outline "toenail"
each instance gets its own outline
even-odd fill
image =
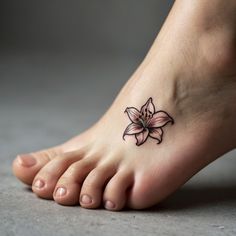
[[[114,209],[115,208],[115,204],[114,203],[110,201],[106,201],[105,204],[105,208],[108,209]]]
[[[66,188],[62,187],[58,187],[60,188],[57,188],[55,196],[56,194],[57,197],[61,197],[65,195],[67,191],[66,192]]]
[[[38,179],[38,181],[37,179],[34,183],[34,187],[39,188],[39,189],[43,187],[44,187],[45,184],[44,181]]]
[[[92,202],[92,198],[90,196],[86,195],[82,195],[81,198],[81,203],[87,204],[91,204]]]
[[[36,160],[32,155],[28,154],[22,154],[24,155],[20,155],[17,157],[18,163],[19,163],[23,166],[28,167],[30,167],[36,164]]]

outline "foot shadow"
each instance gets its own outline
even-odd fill
[[[191,209],[198,208],[204,208],[221,204],[227,204],[234,203],[236,206],[236,184],[229,186],[185,186],[172,195],[168,198],[154,207],[150,208],[150,211],[157,211],[161,212],[166,211],[178,211],[185,210],[191,208]]]
[[[190,209],[211,207],[211,206],[234,203],[234,207],[236,204],[236,185],[229,186],[185,186],[179,190],[162,202],[150,208],[142,211],[149,212],[161,212],[180,211]],[[31,187],[24,187],[24,191],[31,193],[33,193]]]
[[[32,188],[29,186],[25,186],[24,185],[23,190],[27,192],[33,193]]]

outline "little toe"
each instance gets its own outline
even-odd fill
[[[107,181],[114,175],[116,171],[115,168],[110,165],[106,165],[108,166],[99,166],[92,170],[88,175],[83,183],[80,195],[80,205],[85,208],[97,208],[101,205],[102,199],[102,195],[104,187]]]
[[[60,146],[49,149],[45,150],[43,150],[38,152],[27,154],[18,155],[14,161],[12,166],[13,170],[13,172],[17,178],[21,180],[22,182],[26,184],[31,185],[35,176],[41,168],[45,166],[48,162],[57,156],[61,154],[62,154],[62,150]]]
[[[65,205],[78,205],[80,201],[80,195],[81,187],[83,183],[84,180],[90,171],[95,167],[97,161],[88,159],[85,158],[70,165],[66,171],[64,173],[59,179],[56,185],[53,195],[54,199],[58,204]],[[63,188],[64,190],[60,189]]]
[[[71,164],[79,160],[83,157],[83,152],[81,151],[77,151],[75,152],[71,152],[63,154],[55,158],[45,165],[37,174],[34,179],[32,187],[33,192],[37,195],[42,198],[48,199],[52,199],[53,197],[54,188],[55,188],[57,182],[60,177],[66,170]]]
[[[134,172],[130,171],[129,172],[120,170],[117,173],[108,183],[105,189],[103,199],[104,203],[104,207],[108,210],[117,211],[122,209],[126,205],[127,195],[127,190],[132,186],[133,182],[133,173]]]

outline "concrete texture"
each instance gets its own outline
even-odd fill
[[[182,188],[162,203],[150,209],[142,211],[136,211],[128,210],[120,212],[109,212],[102,209],[94,210],[88,210],[77,207],[63,207],[51,201],[39,199],[27,188],[15,179],[11,171],[11,163],[17,153],[23,153],[51,146],[62,142],[84,130],[100,117],[109,105],[122,85],[133,71],[139,62],[137,58],[96,55],[82,55],[37,53],[2,53],[0,59],[0,180],[0,236],[77,235],[114,235],[179,235],[183,236],[196,235],[236,235],[236,152],[232,152],[213,163],[198,174]]]

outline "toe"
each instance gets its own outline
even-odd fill
[[[75,205],[79,204],[80,195],[81,187],[83,183],[84,180],[88,174],[94,167],[96,165],[96,161],[88,158],[83,159],[72,164],[71,164],[58,181],[55,188],[53,196],[55,201],[60,204],[63,205]]]
[[[135,180],[133,185],[132,188],[129,193],[129,197],[127,201],[127,206],[132,209],[136,209],[138,210],[150,207],[160,202],[163,198],[167,196],[171,185],[176,182],[171,178],[169,178],[170,174],[166,172],[166,178],[162,177],[165,175],[160,175],[160,170],[157,175],[155,172],[149,171],[149,173],[153,173],[148,175],[145,173],[140,173],[135,176]],[[164,167],[163,170],[167,170]],[[175,180],[178,178],[174,178]]]
[[[111,165],[106,165],[108,166],[99,166],[92,170],[86,178],[83,184],[80,195],[80,205],[85,208],[97,208],[101,205],[102,199],[102,195],[105,184],[115,173],[116,172],[115,168]]]
[[[75,151],[77,152],[72,152],[61,154],[62,155],[56,157],[44,166],[36,175],[33,182],[32,189],[34,193],[40,197],[47,199],[52,199],[53,197],[53,192],[56,184],[61,175],[62,175],[71,164],[83,158],[83,151]]]
[[[59,146],[53,148],[33,153],[27,154],[18,155],[16,159],[14,160],[12,168],[13,168],[13,172],[17,178],[21,180],[22,182],[26,184],[31,185],[35,176],[42,167],[44,166],[51,160],[58,155],[62,153],[61,147]]]
[[[117,173],[108,183],[105,189],[103,199],[105,208],[108,210],[112,210],[114,211],[121,210],[126,205],[127,195],[127,190],[132,186],[133,180],[133,172],[131,171],[123,171],[121,170],[117,172]]]

